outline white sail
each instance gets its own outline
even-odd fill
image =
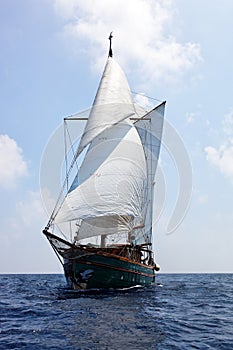
[[[82,151],[95,137],[108,128],[125,119],[131,116],[135,113],[133,101],[128,83],[124,73],[121,68],[112,57],[108,57],[108,58],[97,92],[89,117],[77,151],[76,158]]]
[[[135,233],[137,243],[151,242],[153,215],[154,186],[154,180],[158,162],[161,144],[162,135],[164,118],[165,102],[162,103],[146,114],[139,120],[135,122],[135,126],[140,136],[146,157],[147,170],[148,178],[148,187],[147,206],[145,216],[145,225],[144,230],[137,230]]]
[[[160,147],[163,123],[164,103],[159,106],[134,123],[129,117],[136,116],[131,94],[125,75],[119,66],[112,58],[108,57],[104,72],[94,101],[93,106],[76,154],[76,158],[88,144],[89,146],[77,175],[64,201],[54,219],[56,224],[72,221],[78,222],[78,240],[101,235],[127,234],[136,243],[150,242],[151,230],[153,196],[152,192],[154,177],[157,165]]]
[[[141,218],[145,202],[145,190],[147,186],[147,172],[145,156],[139,135],[136,129],[130,121],[126,121],[118,124],[103,132],[93,140],[79,171],[78,187],[69,192],[55,220],[56,223],[81,219],[83,220],[79,234],[79,238],[84,238],[101,234],[110,234],[128,231],[132,227],[134,218]],[[83,229],[83,225],[87,228]]]

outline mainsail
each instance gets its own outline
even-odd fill
[[[125,234],[129,241],[137,244],[150,242],[153,198],[152,190],[160,147],[163,122],[164,103],[141,118],[137,114],[127,80],[122,70],[112,57],[108,57],[104,72],[84,131],[74,158],[77,159],[86,147],[87,150],[79,170],[61,206],[53,219],[53,223],[76,222],[76,239],[81,240],[89,237]]]
[[[146,186],[147,176],[145,156],[140,139],[135,127],[129,122],[122,122],[106,130],[93,140],[91,145],[88,150],[79,171],[78,186],[67,194],[65,201],[56,218],[55,222],[71,221],[81,219],[94,225],[92,236],[99,235],[98,224],[105,222],[107,228],[111,228],[110,224],[114,224],[112,228],[118,230],[126,230],[135,217],[139,218],[143,210],[144,198],[144,194]],[[106,234],[106,229],[104,225],[102,234]],[[85,231],[81,236],[85,235]]]

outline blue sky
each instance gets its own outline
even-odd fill
[[[188,210],[180,226],[172,234],[167,234],[167,226],[179,192],[179,172],[186,169],[177,168],[176,162],[163,145],[161,155],[161,170],[165,179],[165,195],[164,209],[154,229],[156,257],[164,272],[232,272],[233,218],[232,210],[233,178],[233,80],[232,59],[233,53],[232,24],[233,4],[232,0],[159,0],[113,0],[107,1],[85,0],[41,0],[32,1],[2,0],[0,6],[0,94],[1,98],[0,161],[1,222],[0,235],[1,242],[0,273],[62,272],[58,260],[40,231],[48,221],[41,202],[39,177],[41,160],[47,143],[64,117],[89,107],[92,103],[105,61],[108,48],[108,37],[110,30],[114,32],[114,57],[123,66],[132,90],[163,100],[167,100],[166,117],[184,143],[192,166],[192,195]]]

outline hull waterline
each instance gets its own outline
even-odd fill
[[[70,259],[65,259],[64,266],[64,272],[69,287],[73,289],[96,289],[111,288],[115,289],[122,288],[128,288],[139,285],[142,286],[149,286],[153,284],[155,280],[154,268],[151,266],[147,266],[140,263],[133,262],[128,259],[104,254],[99,255],[95,254],[87,255]]]

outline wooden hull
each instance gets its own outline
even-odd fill
[[[79,253],[76,249],[71,256],[64,257],[64,270],[66,279],[69,287],[73,289],[94,289],[111,288],[115,289],[122,288],[128,288],[139,285],[144,286],[149,286],[154,283],[155,277],[154,267],[133,261],[124,257],[121,257],[106,253],[79,254]]]
[[[73,289],[115,289],[128,288],[136,286],[149,286],[153,284],[155,280],[155,271],[159,271],[159,266],[154,263],[152,253],[148,244],[139,246],[125,245],[115,245],[108,247],[102,248],[89,245],[78,245],[68,242],[61,238],[56,236],[45,229],[43,232],[46,236],[63,266],[66,279],[69,287]],[[64,264],[60,257],[63,257]]]

